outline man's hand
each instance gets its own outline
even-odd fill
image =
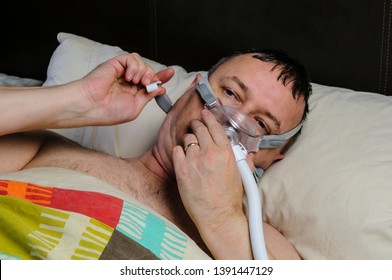
[[[184,147],[176,146],[173,151],[173,158],[177,182],[181,198],[188,213],[197,227],[202,238],[215,258],[248,259],[252,257],[251,253],[247,220],[242,208],[243,185],[237,168],[231,145],[223,129],[211,112],[202,110],[202,120],[194,120],[191,124],[192,134],[187,134],[184,138]]]

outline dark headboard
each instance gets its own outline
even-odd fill
[[[74,33],[103,43],[119,46],[127,51],[137,51],[142,55],[168,65],[173,64],[181,65],[188,70],[206,70],[222,56],[237,50],[253,48],[281,48],[303,61],[309,72],[313,82],[328,85],[392,95],[392,0],[282,0],[278,1],[260,0],[75,0],[46,2],[48,1],[5,1],[2,5],[2,25],[0,61],[0,73],[45,80],[47,67],[51,56],[58,44],[56,38],[58,32]],[[5,13],[12,19],[6,19]]]

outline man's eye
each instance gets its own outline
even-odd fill
[[[236,98],[236,96],[234,92],[232,90],[228,89],[224,89],[225,93],[227,96]]]
[[[262,133],[265,135],[269,134],[269,131],[266,125],[263,121],[259,120],[256,120],[258,124],[261,129]]]
[[[239,97],[236,92],[232,90],[229,88],[222,88],[222,94],[224,95],[222,101],[225,105],[236,106],[238,106],[239,105],[241,101]]]

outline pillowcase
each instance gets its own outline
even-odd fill
[[[392,186],[392,98],[372,93],[354,91],[346,89],[313,84],[313,94],[310,99],[310,114],[298,140],[285,156],[285,159],[275,164],[267,170],[259,183],[263,202],[263,212],[265,220],[282,232],[295,247],[304,259],[390,259],[392,255],[392,212],[391,208]],[[159,127],[165,115],[155,102],[150,102],[135,121],[110,127],[90,127],[61,130],[56,131],[87,147],[105,151],[111,154],[123,157],[137,156],[149,149],[156,139]],[[83,76],[103,61],[124,52],[117,47],[106,45],[73,34],[61,33],[57,36],[60,44],[54,53],[48,69],[48,78],[44,85],[51,85],[65,83]],[[165,86],[170,97],[174,102],[191,83],[196,73],[189,73],[180,66],[172,66],[176,71],[175,76]],[[167,66],[144,58],[157,71]]]
[[[99,126],[64,129],[54,129],[54,131],[87,147],[96,149],[114,155],[124,157],[135,157],[140,155],[149,150],[154,143],[165,114],[154,101],[148,103],[137,119],[131,122],[112,126]],[[60,44],[53,53],[47,71],[47,78],[43,86],[63,84],[83,77],[101,63],[111,58],[122,54],[127,53],[118,47],[99,43],[84,37],[68,33],[60,32],[57,37]],[[192,82],[195,77],[197,72],[188,72],[183,68],[176,65],[171,66],[175,70],[175,74],[171,80],[164,84],[168,95],[174,103],[178,98]],[[167,66],[143,57],[146,63],[148,64],[157,72],[166,68]]]
[[[305,259],[391,259],[392,253],[392,97],[375,94],[313,84],[313,94],[310,99],[310,113],[298,141],[288,152],[284,159],[270,167],[260,181],[264,206],[264,216],[266,221],[283,233]]]

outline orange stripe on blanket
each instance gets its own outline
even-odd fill
[[[52,197],[53,189],[52,187],[44,187],[37,185],[29,183],[17,181],[5,180],[0,180],[0,195],[6,195],[30,201],[36,204],[43,205],[49,205]]]
[[[80,213],[95,219],[113,228],[115,228],[119,221],[123,204],[123,200],[113,196],[101,193],[88,191],[74,190],[64,189],[56,187],[49,187],[18,181],[0,180],[0,195],[3,195],[15,197],[32,202],[32,203],[57,209]]]

